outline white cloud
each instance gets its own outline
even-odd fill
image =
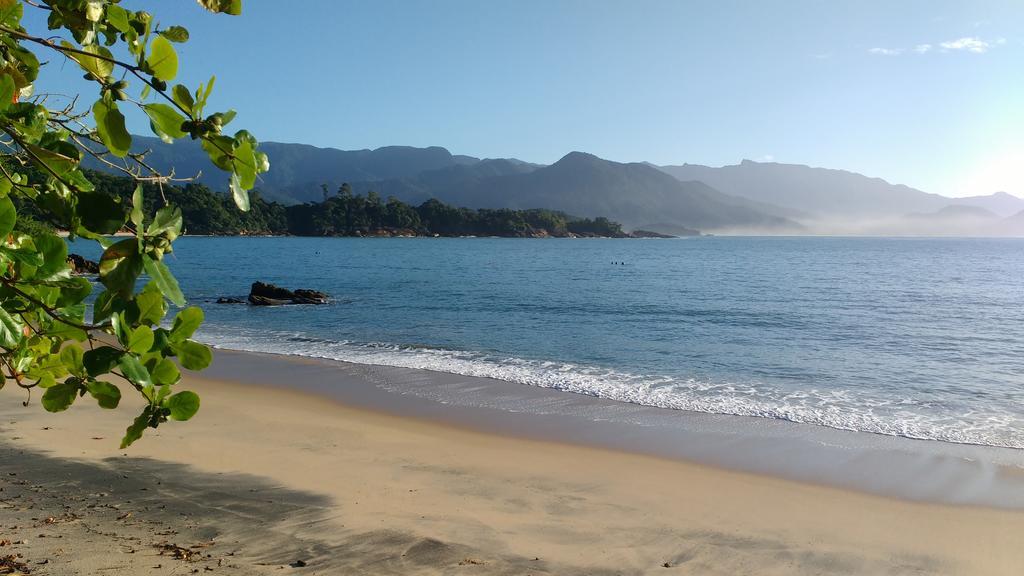
[[[919,44],[914,47],[913,51],[919,54],[924,54],[930,52],[934,47],[930,44]]]
[[[770,154],[765,154],[757,159],[758,162],[774,162],[775,158],[774,155]]]
[[[958,39],[941,43],[940,46],[945,50],[960,50],[975,53],[985,53],[991,45],[987,42],[975,37],[964,37]]]
[[[902,53],[904,49],[894,49],[878,47],[868,49],[869,53],[877,55],[890,56],[898,55]]]

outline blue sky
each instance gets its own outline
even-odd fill
[[[217,73],[214,104],[238,109],[238,123],[262,139],[352,149],[396,144],[445,146],[454,153],[551,163],[571,150],[584,150],[612,160],[724,165],[748,158],[847,169],[947,195],[983,194],[1002,189],[1024,197],[1024,3],[1012,1],[786,1],[576,0],[291,1],[245,0],[245,14],[236,18],[206,14],[191,1],[151,2],[124,0],[123,6],[152,10],[165,25],[182,24],[192,31],[192,40],[181,48],[183,80],[191,86]],[[67,93],[80,85],[59,78],[60,61],[45,78]]]

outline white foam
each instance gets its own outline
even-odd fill
[[[217,347],[246,351],[293,355],[375,365],[428,370],[474,377],[483,377],[648,406],[707,413],[770,418],[825,426],[838,429],[948,442],[1024,449],[1024,420],[1012,412],[997,412],[998,407],[967,413],[962,408],[941,410],[913,398],[895,395],[887,398],[841,389],[807,389],[788,391],[756,383],[713,382],[656,375],[641,375],[563,362],[531,360],[485,353],[373,343],[338,342],[314,339],[300,333],[263,331],[251,333],[226,327],[204,326],[202,338]]]

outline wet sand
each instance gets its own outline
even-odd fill
[[[0,392],[0,542],[0,558],[13,553],[39,574],[181,574],[185,573],[280,574],[1019,574],[1024,562],[1024,513],[1008,509],[904,500],[620,450],[543,440],[549,431],[481,432],[487,426],[448,425],[443,414],[462,407],[393,394],[405,408],[389,414],[378,406],[344,404],[304,388],[303,371],[281,359],[219,353],[213,371],[178,385],[201,393],[204,405],[192,423],[168,423],[125,452],[116,445],[131,417],[130,407],[105,412],[83,398],[65,414],[46,414],[37,403],[23,409],[21,393],[9,387]],[[224,374],[244,375],[248,367],[282,380],[277,387],[226,380]],[[404,411],[415,403],[425,412],[419,417]],[[272,375],[262,362],[277,363]]]

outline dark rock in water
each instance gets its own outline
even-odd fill
[[[250,297],[255,296],[273,299],[291,300],[295,294],[290,290],[271,284],[257,281],[251,284]]]
[[[320,291],[304,289],[298,289],[294,291],[293,300],[294,300],[300,303],[320,304],[327,303],[328,295]]]
[[[246,302],[241,299],[230,297],[221,297],[216,300],[216,304],[243,304]]]
[[[272,306],[293,304],[297,303],[290,299],[278,299],[250,294],[248,300],[250,304],[258,306]]]
[[[97,262],[89,260],[77,254],[72,253],[67,256],[67,261],[74,274],[99,274],[99,266]]]
[[[252,284],[248,300],[251,304],[263,306],[295,304],[326,304],[329,298],[327,294],[318,291],[306,289],[300,289],[293,291],[270,284],[257,281]]]

